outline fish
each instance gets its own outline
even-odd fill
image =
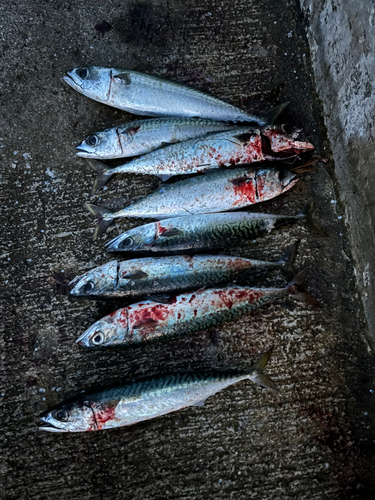
[[[75,68],[67,73],[62,79],[74,89],[85,96],[102,103],[137,115],[155,117],[166,117],[205,118],[219,121],[242,122],[254,122],[260,125],[271,123],[278,117],[289,103],[284,103],[272,109],[263,115],[259,116],[249,113],[221,100],[187,86],[168,81],[154,76],[124,69],[108,68],[96,66]]]
[[[204,175],[185,179],[172,184],[162,184],[157,190],[126,207],[115,212],[86,202],[83,206],[89,212],[97,217],[98,223],[93,238],[94,240],[104,233],[114,219],[126,217],[163,219],[173,217],[221,212],[243,208],[278,196],[292,188],[298,181],[296,174],[287,170],[272,167],[261,169],[257,169],[253,167],[240,167],[242,168],[220,170],[208,173]]]
[[[285,269],[289,271],[294,270],[292,265],[296,254],[298,241],[287,249],[278,261],[272,262],[220,255],[200,255],[192,256],[188,255],[163,257],[149,257],[129,260],[121,262],[114,260],[80,275],[70,282],[72,296],[99,297],[135,297],[144,296],[149,297],[156,294],[162,294],[175,293],[199,288],[203,286],[207,288],[229,283],[241,278],[246,279],[252,274],[274,269]]]
[[[117,310],[96,322],[77,338],[76,343],[89,348],[102,348],[110,346],[129,346],[156,340],[173,338],[209,328],[214,327],[227,321],[233,320],[279,298],[288,296],[317,306],[317,302],[309,293],[300,290],[306,279],[307,270],[302,270],[285,288],[258,288],[234,286],[223,288],[206,289],[180,294],[174,297],[167,304],[150,300],[142,301]]]
[[[79,432],[96,431],[127,426],[164,415],[191,406],[203,406],[206,399],[231,385],[243,380],[250,380],[263,387],[278,391],[277,385],[263,371],[272,353],[272,348],[266,352],[247,370],[208,371],[200,372],[180,373],[141,380],[91,394],[81,394],[71,402],[61,404],[53,410],[47,412],[41,416],[42,425],[38,427],[41,431],[54,432]]]
[[[167,145],[195,138],[206,135],[210,133],[228,130],[236,128],[233,124],[206,119],[194,118],[156,118],[133,121],[92,134],[76,146],[76,155],[80,157],[96,159],[111,159],[144,155],[154,150]]]
[[[247,240],[251,240],[269,233],[274,230],[285,226],[297,223],[304,223],[311,229],[324,237],[326,233],[313,218],[313,200],[309,199],[297,215],[282,215],[241,211],[188,216],[165,219],[161,221],[148,223],[129,230],[109,241],[106,245],[107,252],[124,252],[158,254],[196,252],[200,252],[234,246]]]
[[[89,164],[98,174],[91,192],[91,196],[105,185],[114,174],[131,173],[146,175],[155,175],[164,181],[173,176],[205,172],[214,169],[245,164],[251,164],[260,162],[289,159],[295,157],[304,152],[313,150],[314,146],[308,142],[299,140],[300,130],[290,134],[286,133],[282,127],[269,126],[264,128],[243,127],[228,131],[213,133],[201,138],[196,138],[170,145],[135,159],[122,165],[110,168],[106,165],[95,160],[89,160]]]

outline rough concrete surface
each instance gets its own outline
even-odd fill
[[[329,235],[325,238],[296,225],[237,248],[222,249],[228,254],[275,259],[289,243],[301,238],[297,267],[309,266],[308,288],[324,307],[316,309],[287,300],[269,305],[234,323],[169,342],[124,349],[89,352],[75,346],[74,339],[98,318],[118,307],[120,303],[69,300],[67,283],[77,274],[109,260],[103,244],[123,229],[138,225],[137,220],[114,223],[102,241],[91,243],[94,221],[82,210],[94,178],[83,159],[74,158],[74,145],[91,132],[131,119],[130,115],[86,99],[60,81],[66,70],[88,64],[123,67],[147,72],[191,85],[246,108],[261,111],[289,99],[290,105],[283,121],[302,128],[316,146],[317,154],[331,158],[312,81],[309,52],[296,2],[252,1],[215,2],[211,0],[158,2],[20,1],[13,5],[0,4],[1,48],[0,111],[1,121],[2,292],[1,301],[3,324],[0,341],[1,498],[8,499],[230,499],[301,499],[372,498],[375,376],[361,300],[358,296],[342,209],[336,194],[332,160],[303,177],[292,191],[256,209],[279,213],[297,213],[311,195],[315,201],[315,215]],[[190,369],[246,367],[273,343],[276,347],[267,371],[281,389],[276,394],[244,381],[209,399],[203,408],[191,408],[128,428],[85,434],[47,434],[37,430],[39,414],[75,394],[139,377]],[[153,177],[128,175],[111,180],[105,193],[93,200],[111,206],[122,206],[151,191],[160,182]],[[263,280],[263,284],[282,285],[285,277],[276,273]],[[102,34],[94,27],[104,20],[113,28]]]
[[[357,279],[373,343],[375,338],[375,284],[374,280],[375,258],[373,250],[375,243],[375,206],[374,201],[375,165],[375,92],[374,88],[375,72],[375,0],[368,0],[356,4],[348,0],[301,0],[301,7],[305,16],[317,90],[323,106],[323,115],[332,149],[336,176],[348,226]]]

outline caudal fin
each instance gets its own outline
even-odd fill
[[[104,219],[103,216],[111,215],[112,211],[103,207],[99,207],[92,204],[86,202],[83,206],[87,211],[97,217],[98,222],[93,235],[93,241],[99,238],[106,230],[112,222],[113,222],[114,218],[110,218]]]
[[[300,240],[297,240],[295,243],[287,248],[284,253],[278,261],[280,265],[281,270],[285,272],[289,275],[294,276],[297,274],[295,270],[293,265],[295,260]]]
[[[90,196],[92,196],[105,185],[108,181],[113,175],[113,173],[107,173],[108,167],[104,164],[98,160],[88,159],[88,163],[93,170],[98,174],[98,176],[95,181],[91,191]]]
[[[315,307],[320,307],[319,302],[310,294],[304,290],[304,288],[307,278],[308,270],[309,269],[305,268],[299,272],[287,286],[287,290],[290,296],[296,300],[306,303]]]
[[[296,217],[299,218],[304,218],[306,224],[309,229],[317,232],[322,236],[327,236],[327,234],[313,218],[312,214],[313,210],[313,206],[314,204],[313,199],[309,199],[302,209],[297,215]]]
[[[279,390],[274,382],[265,374],[262,372],[267,364],[273,350],[273,345],[268,351],[263,354],[259,360],[254,363],[250,370],[249,379],[258,384],[264,387],[274,390],[278,391]]]
[[[271,109],[267,112],[261,115],[263,119],[265,124],[273,124],[275,121],[282,113],[285,110],[289,104],[289,102],[285,102]]]

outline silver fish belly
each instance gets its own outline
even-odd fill
[[[109,159],[138,156],[146,154],[163,146],[189,140],[215,132],[225,131],[233,128],[233,125],[206,119],[194,118],[155,118],[157,119],[141,120],[129,122],[119,126],[107,129],[89,136],[76,147],[76,156],[95,159]]]
[[[249,122],[255,122],[261,125],[273,122],[276,116],[284,109],[286,105],[281,105],[262,117],[250,114],[212,96],[203,93],[192,88],[171,82],[149,75],[127,70],[94,66],[73,69],[62,79],[70,86],[85,96],[108,105],[121,109],[133,114],[158,117],[172,116],[183,117],[194,117],[206,118],[218,121]]]
[[[202,406],[206,399],[229,386],[242,380],[248,379],[262,386],[270,389],[277,390],[276,385],[263,371],[271,355],[272,347],[248,370],[240,371],[214,372],[215,371],[184,373],[150,379],[121,386],[92,394],[82,395],[74,402],[59,405],[59,407],[47,413],[41,417],[43,424],[39,429],[50,432],[82,432],[103,430],[131,425],[136,423],[154,418],[191,406]]]

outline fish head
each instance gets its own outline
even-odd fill
[[[80,157],[89,158],[97,158],[104,159],[121,157],[123,153],[117,130],[112,128],[91,135],[76,146],[76,155]]]
[[[306,141],[299,140],[301,129],[295,129],[292,133],[287,133],[282,126],[274,126],[270,125],[262,129],[262,136],[267,137],[270,142],[270,148],[273,153],[292,153],[297,155],[304,152],[313,150],[314,146],[310,143]]]
[[[272,168],[258,170],[256,177],[256,189],[258,197],[258,201],[264,201],[275,197],[285,192],[293,187],[298,181],[297,175],[284,169]]]
[[[144,250],[148,250],[156,240],[156,223],[150,223],[130,230],[124,233],[123,233],[106,244],[106,250],[109,252],[123,252],[127,251],[131,252]]]
[[[115,260],[93,269],[75,278],[68,284],[74,287],[70,290],[70,295],[77,296],[99,296],[104,295],[108,292],[112,292],[116,288],[118,280],[118,262]]]
[[[47,412],[40,417],[45,425],[39,427],[40,430],[51,432],[82,432],[96,429],[95,420],[92,408],[84,402],[74,402],[72,403],[64,404],[51,411]]]
[[[106,316],[95,323],[82,334],[76,341],[79,345],[92,348],[106,347],[123,343],[128,334],[128,308],[122,308]]]
[[[108,100],[110,93],[112,77],[112,71],[110,68],[106,68],[95,66],[89,66],[87,67],[80,67],[67,72],[67,75],[63,77],[63,80],[75,90],[88,97],[101,102],[105,102]]]

